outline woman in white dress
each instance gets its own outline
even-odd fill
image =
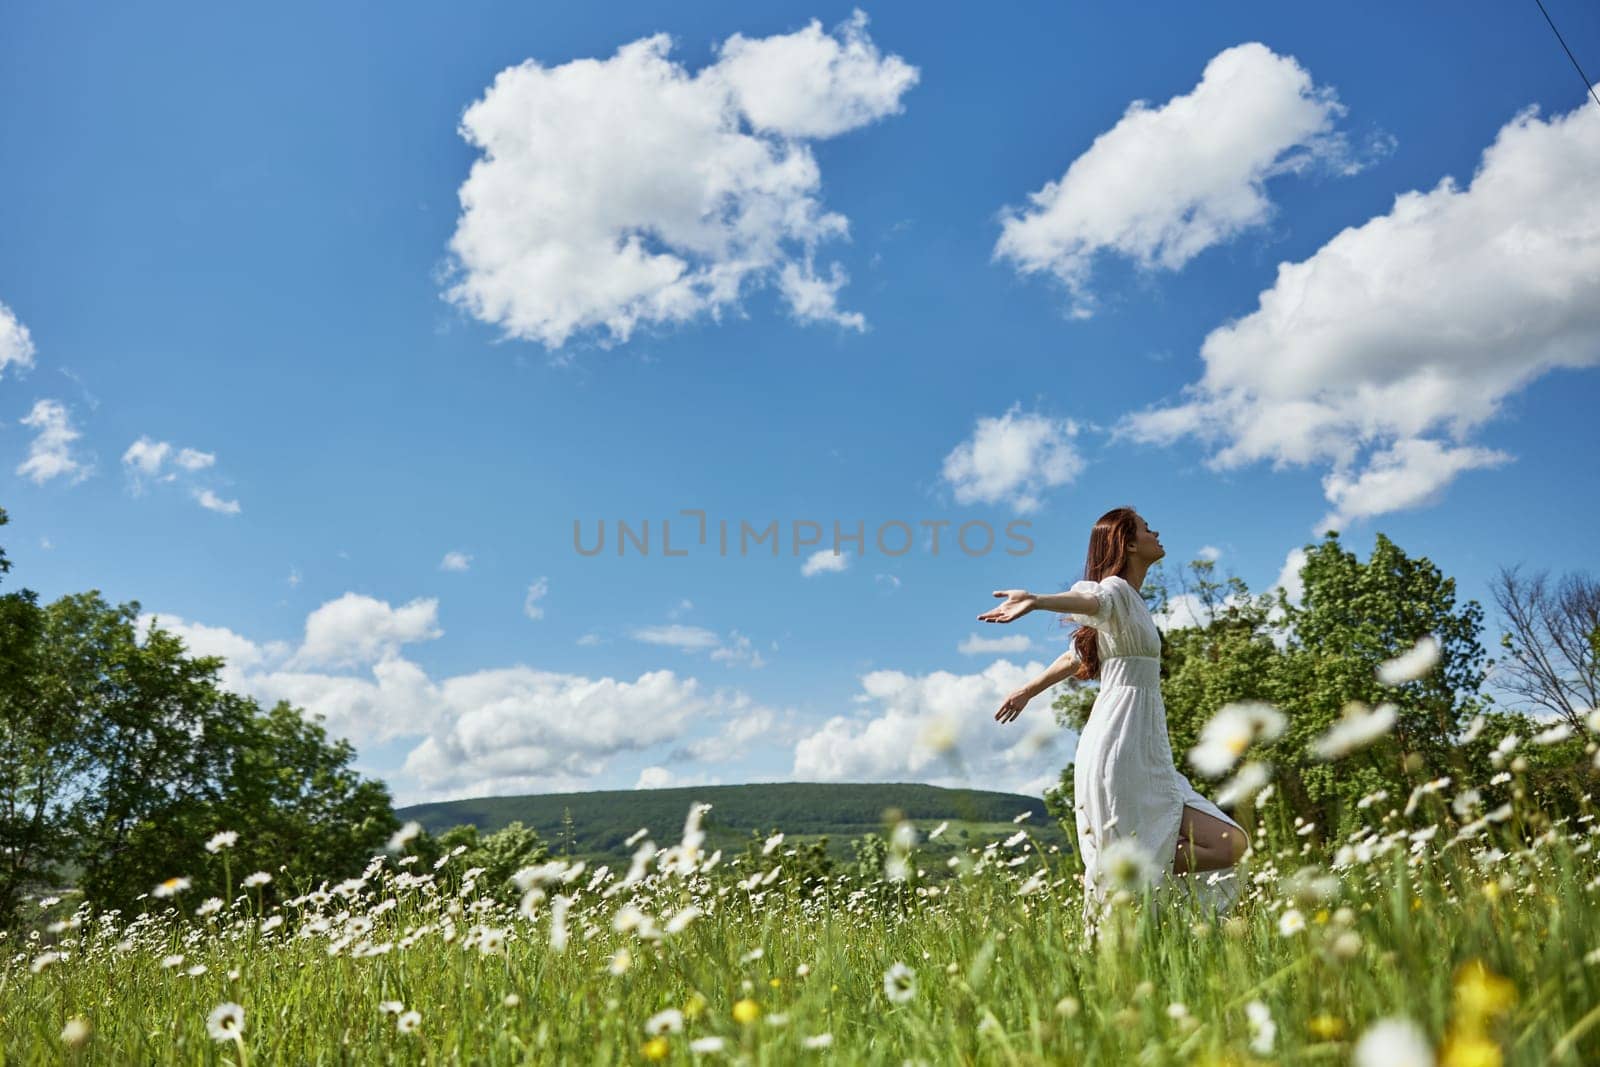
[[[1060,612],[1079,624],[1071,647],[1035,680],[1010,695],[994,717],[1003,724],[1015,720],[1031,699],[1069,676],[1101,683],[1090,716],[1080,736],[1074,764],[1074,800],[1080,854],[1085,866],[1085,911],[1088,928],[1093,932],[1113,885],[1127,869],[1146,866],[1158,891],[1183,891],[1220,913],[1237,901],[1242,881],[1236,869],[1249,843],[1242,827],[1196,790],[1173,760],[1160,686],[1160,634],[1138,589],[1150,567],[1165,555],[1158,536],[1132,508],[1117,508],[1099,518],[1091,534],[1084,579],[1061,594],[1033,594],[1021,589],[994,591],[1006,601],[977,619],[997,623],[1010,622],[1036,609]]]

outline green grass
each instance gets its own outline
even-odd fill
[[[591,867],[569,884],[553,883],[528,916],[493,902],[450,862],[421,884],[392,858],[376,863],[366,884],[344,896],[284,903],[284,925],[262,933],[251,893],[218,915],[195,919],[197,900],[129,922],[93,919],[30,943],[9,935],[0,976],[0,1048],[7,1063],[330,1063],[629,1063],[659,1051],[667,1062],[1034,1063],[1174,1064],[1347,1063],[1362,1033],[1387,1016],[1411,1019],[1445,1063],[1583,1064],[1600,1056],[1600,917],[1594,821],[1546,824],[1528,803],[1462,841],[1444,798],[1430,796],[1412,818],[1373,810],[1368,852],[1334,869],[1295,839],[1251,854],[1244,900],[1221,922],[1169,909],[1156,918],[1137,895],[1115,909],[1098,944],[1085,944],[1074,857],[1032,845],[973,847],[957,877],[920,894],[889,884],[749,887],[721,869],[684,876],[658,870],[607,898],[621,871],[590,889]],[[624,904],[650,915],[659,928],[690,903],[707,913],[677,932],[648,938],[613,921]],[[243,1005],[245,1026],[239,1044],[207,1036],[206,1015],[223,1001]],[[912,969],[915,989],[905,1003],[890,1003],[883,978],[897,962]],[[684,1028],[651,1045],[645,1022],[666,1008],[686,1012]],[[572,895],[565,950],[549,944],[556,893]],[[1270,1049],[1252,1050],[1251,1002],[1276,1028]],[[62,1045],[62,1025],[73,1015],[88,1020],[92,1036],[76,1050]],[[416,1032],[401,1033],[385,1000],[420,1013]],[[691,1040],[722,1037],[724,1052],[695,1055]],[[1332,880],[1321,887],[1294,874],[1307,863]],[[501,947],[479,944],[483,927],[506,933]],[[48,919],[69,915],[70,900],[40,909]],[[1433,839],[1414,842],[1407,833],[1437,824]],[[1485,968],[1475,984],[1460,969],[1476,960]],[[632,959],[618,974],[609,965],[620,949]],[[357,946],[388,946],[387,951],[356,958]],[[46,950],[67,954],[34,972]],[[163,969],[162,957],[182,953],[183,963]],[[831,1049],[805,1047],[826,1033]],[[1292,907],[1305,927],[1283,919]]]

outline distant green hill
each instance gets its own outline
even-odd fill
[[[781,830],[794,843],[828,836],[830,853],[847,859],[850,839],[886,829],[886,813],[892,810],[916,824],[924,835],[939,822],[950,822],[950,829],[927,848],[935,852],[978,845],[1017,830],[1013,820],[1024,811],[1032,813],[1022,824],[1044,848],[1054,844],[1066,849],[1066,837],[1038,798],[999,792],[943,788],[920,784],[784,783],[488,797],[417,805],[398,810],[401,820],[416,820],[433,833],[467,822],[488,833],[516,820],[532,827],[558,852],[569,812],[574,855],[625,860],[631,850],[623,842],[641,828],[662,848],[679,840],[691,802],[712,804],[703,822],[709,849],[722,848],[729,854],[743,849],[751,833]]]

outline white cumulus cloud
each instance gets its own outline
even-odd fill
[[[25,370],[34,366],[35,347],[28,329],[5,304],[0,303],[0,375],[10,366]]]
[[[1280,264],[1274,286],[1262,293],[1256,310],[1211,332],[1202,344],[1203,374],[1176,404],[1127,416],[1117,435],[1162,444],[1193,436],[1210,447],[1209,466],[1226,470],[1261,461],[1284,466],[1325,465],[1324,491],[1332,507],[1317,529],[1431,502],[1461,472],[1504,464],[1510,457],[1469,439],[1509,398],[1540,376],[1600,365],[1600,110],[1588,103],[1546,120],[1529,108],[1502,127],[1466,188],[1447,176],[1431,190],[1402,193],[1389,212],[1342,231],[1303,262]]]
[[[1065,732],[1056,727],[1047,694],[1035,699],[1019,721],[1008,726],[996,723],[992,715],[1010,693],[1045,670],[1045,663],[998,660],[979,673],[963,675],[940,671],[920,676],[889,670],[869,672],[861,677],[860,714],[833,716],[795,743],[793,778],[812,781],[918,781],[936,785],[993,788],[1037,795],[1058,780],[1063,758],[1058,746]]]
[[[638,627],[630,631],[630,636],[637,640],[652,644],[668,646],[690,651],[696,651],[720,646],[721,640],[715,632],[707,628],[682,624],[669,624]]]
[[[1030,651],[1032,647],[1032,639],[1024,634],[990,637],[969,634],[958,646],[958,652],[966,655],[1014,654]]]
[[[36,432],[24,461],[17,466],[14,472],[40,485],[57,477],[68,477],[71,484],[77,484],[93,473],[93,463],[74,456],[74,444],[82,435],[72,424],[71,416],[65,405],[53,399],[42,399],[35,402],[29,413],[20,420],[23,425],[33,428]]]
[[[919,73],[899,58],[882,56],[866,33],[866,16],[859,11],[829,35],[814,21],[797,32],[754,40],[735,35],[719,46],[717,61],[692,74],[669,56],[672,38],[662,33],[623,45],[608,59],[585,58],[546,68],[532,59],[501,71],[485,94],[464,112],[459,132],[481,154],[459,192],[462,211],[450,244],[454,276],[447,299],[512,336],[558,348],[576,333],[594,333],[604,343],[623,342],[641,325],[679,323],[737,308],[746,285],[775,284],[796,318],[863,328],[863,316],[838,308],[837,295],[847,279],[837,262],[821,273],[814,266],[818,245],[848,235],[848,221],[820,202],[821,173],[807,140],[830,137],[895,114]]]
[[[122,463],[134,496],[142,494],[147,480],[168,483],[177,481],[181,471],[189,474],[215,466],[216,455],[186,447],[178,450],[168,442],[156,440],[147,435],[141,435],[123,454]],[[237,500],[225,500],[208,488],[191,485],[188,494],[206,509],[225,514],[238,514],[241,509]]]
[[[400,654],[399,645],[438,636],[432,601],[417,600],[398,608],[351,592],[310,614],[303,643],[257,642],[230,629],[167,615],[141,614],[137,624],[146,637],[153,622],[182,639],[190,656],[222,656],[221,685],[270,706],[280,699],[323,719],[330,734],[363,745],[412,739],[403,766],[384,770],[401,802],[498,794],[592,788],[617,755],[664,746],[657,761],[665,774],[669,760],[724,761],[745,758],[758,748],[786,753],[795,712],[776,713],[737,689],[703,693],[699,681],[664,670],[645,673],[633,680],[545,671],[519,664],[438,678]],[[704,773],[674,780],[706,781]]]
[[[726,641],[710,628],[677,623],[666,624],[636,627],[629,631],[629,637],[645,643],[676,648],[686,652],[695,653],[709,650],[709,657],[712,661],[737,665],[741,664],[756,668],[763,666],[766,660],[755,650],[749,637],[733,630]]]
[[[217,495],[212,489],[193,489],[192,494],[195,500],[203,507],[209,510],[224,514],[234,515],[240,513],[242,507],[237,500],[226,500]]]
[[[1273,588],[1282,588],[1288,600],[1294,604],[1300,604],[1304,594],[1304,581],[1301,573],[1308,560],[1308,554],[1304,547],[1296,547],[1288,552],[1283,566]]]
[[[1136,100],[1113,128],[1100,135],[1060,178],[1029,194],[1029,209],[1005,211],[994,257],[1010,261],[1024,275],[1047,272],[1066,284],[1076,317],[1091,315],[1095,301],[1088,285],[1096,255],[1111,252],[1128,258],[1144,269],[1178,270],[1201,252],[1269,220],[1273,209],[1264,185],[1273,177],[1323,164],[1342,171],[1357,168],[1334,125],[1344,112],[1331,89],[1315,87],[1310,74],[1292,58],[1278,55],[1260,43],[1246,43],[1224,50],[1209,61],[1196,88],[1157,107]]]
[[[434,598],[419,598],[397,608],[382,600],[351,592],[318,607],[307,618],[303,643],[293,658],[293,666],[361,666],[394,656],[402,645],[436,639],[444,634],[437,621],[438,600]]]
[[[810,577],[824,573],[837,573],[845,571],[849,564],[849,553],[842,549],[836,552],[832,547],[814,551],[802,564],[801,573],[803,577]]]
[[[1047,490],[1073,482],[1085,465],[1073,442],[1079,427],[1071,420],[1055,420],[1038,413],[1024,414],[1016,404],[1002,416],[979,418],[970,437],[950,452],[943,461],[942,478],[952,487],[957,504],[1006,504],[1018,515],[1037,511]]]
[[[523,606],[524,614],[531,619],[541,619],[544,614],[544,609],[539,602],[548,594],[549,589],[547,577],[542,576],[531,583],[526,593]]]
[[[666,670],[647,672],[631,682],[612,678],[590,678],[520,667],[484,671],[447,680],[441,687],[445,722],[409,753],[402,770],[431,795],[463,796],[515,790],[541,778],[580,780],[601,773],[610,757],[682,738],[694,723],[721,718],[734,700],[727,694],[701,695],[698,682]]]

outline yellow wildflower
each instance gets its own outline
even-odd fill
[[[1345,1028],[1343,1020],[1335,1016],[1324,1013],[1311,1018],[1308,1023],[1308,1028],[1312,1035],[1322,1040],[1333,1040],[1342,1036]]]
[[[1467,1033],[1452,1030],[1447,1036],[1440,1050],[1440,1067],[1502,1067],[1502,1053],[1498,1044],[1479,1033]]]
[[[670,1043],[666,1037],[658,1035],[645,1043],[641,1050],[646,1059],[656,1061],[666,1058],[670,1050]]]
[[[1458,1009],[1471,1023],[1477,1023],[1487,1016],[1500,1015],[1517,1001],[1514,983],[1490,970],[1480,959],[1474,959],[1461,966],[1456,972],[1454,990]]]
[[[745,998],[735,1003],[732,1008],[732,1015],[734,1020],[742,1024],[751,1024],[761,1015],[760,1007],[753,999]]]

